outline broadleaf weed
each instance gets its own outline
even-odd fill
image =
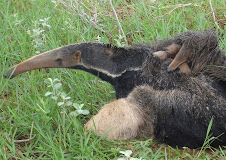
[[[49,91],[45,93],[45,96],[48,97],[50,96],[52,100],[58,101],[57,104],[58,106],[63,108],[65,109],[66,107],[73,106],[75,110],[70,112],[69,115],[70,117],[75,116],[81,115],[85,115],[89,114],[89,110],[87,110],[83,109],[84,104],[73,103],[73,100],[72,102],[71,97],[67,96],[68,95],[64,92],[63,91],[62,87],[62,83],[60,83],[59,79],[55,79],[53,80],[50,78],[46,79],[44,81],[48,86],[46,87],[51,87],[52,91]]]
[[[142,158],[135,158],[131,157],[132,151],[131,150],[127,150],[125,151],[120,151],[121,155],[122,153],[121,157],[116,160],[142,160]]]

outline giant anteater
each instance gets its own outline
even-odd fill
[[[202,146],[205,139],[209,123],[213,118],[213,122],[211,130],[212,136],[217,137],[211,145],[215,146],[222,145],[226,145],[226,82],[225,78],[226,74],[226,63],[225,57],[219,48],[216,34],[210,30],[203,33],[189,31],[175,37],[168,39],[149,45],[136,45],[129,47],[117,47],[110,45],[98,43],[86,43],[74,44],[55,49],[35,56],[9,69],[4,77],[13,77],[24,72],[35,69],[46,68],[63,68],[80,69],[95,75],[108,82],[114,86],[116,93],[117,100],[106,105],[92,118],[87,122],[85,126],[88,130],[93,130],[97,135],[102,135],[108,132],[107,137],[115,140],[124,139],[134,139],[140,137],[152,137],[160,141],[172,146],[196,148]],[[181,65],[183,61],[190,74],[184,74],[175,69]],[[174,58],[173,62],[170,58]],[[182,72],[184,67],[181,67]],[[167,72],[174,70],[174,72]]]

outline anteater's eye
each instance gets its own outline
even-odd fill
[[[59,63],[63,60],[61,59],[60,59],[55,60]]]
[[[60,65],[62,65],[62,59],[56,59],[56,62]]]

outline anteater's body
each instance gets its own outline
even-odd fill
[[[102,135],[109,131],[108,137],[112,139],[131,139],[139,137],[151,137],[171,145],[180,147],[187,146],[192,148],[202,146],[205,139],[209,122],[213,119],[212,128],[210,132],[214,137],[218,137],[212,144],[213,146],[222,145],[226,145],[226,69],[225,58],[218,46],[217,39],[213,32],[200,33],[194,32],[188,32],[177,37],[160,42],[151,46],[139,45],[126,48],[120,48],[98,43],[85,43],[70,45],[47,52],[31,58],[11,68],[6,74],[6,77],[10,75],[15,76],[23,72],[39,68],[51,68],[55,67],[79,69],[89,72],[112,84],[116,91],[117,100],[106,105],[85,125],[90,130],[94,130],[96,134]],[[178,54],[181,54],[178,59],[174,54],[175,59],[180,60],[183,51],[187,52],[185,60],[191,71],[191,75],[184,74],[177,70],[173,72],[167,72],[168,66],[175,62],[169,59],[162,59],[154,54],[158,51],[170,49],[168,47],[173,44],[180,45]],[[219,70],[213,69],[209,69],[210,65],[215,65]]]

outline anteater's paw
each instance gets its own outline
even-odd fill
[[[191,74],[191,70],[187,62],[185,62],[178,67],[180,72],[184,74],[188,74],[186,75]],[[172,72],[177,68],[173,68],[169,66],[167,69],[167,72]]]
[[[191,69],[188,64],[189,63],[185,62],[179,66],[180,71],[183,73],[189,75],[187,74],[191,74]]]

